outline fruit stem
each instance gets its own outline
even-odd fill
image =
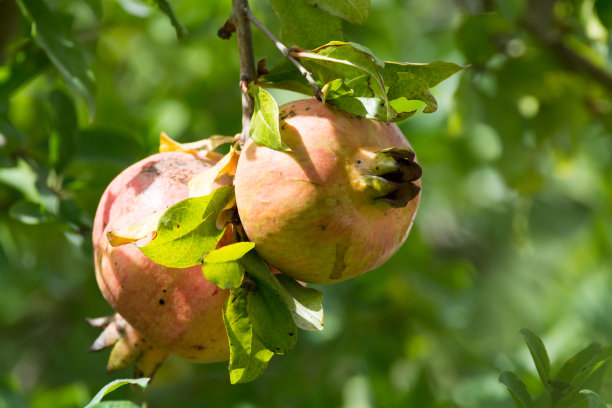
[[[250,10],[247,10],[247,18],[269,39],[274,43],[277,48],[283,55],[286,58],[294,65],[305,78],[313,88],[315,97],[320,101],[322,100],[322,90],[315,81],[309,71],[305,69],[295,57],[291,54],[291,50],[284,44],[280,41],[254,16]]]
[[[253,44],[249,16],[250,12],[248,0],[232,0],[232,13],[229,22],[232,22],[236,30],[240,67],[240,79],[242,94],[242,129],[240,142],[243,146],[249,136],[251,118],[253,113],[254,105],[253,97],[249,95],[246,91],[248,83],[255,81],[257,76],[256,71]]]

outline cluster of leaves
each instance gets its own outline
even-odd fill
[[[604,347],[597,343],[592,343],[566,361],[555,376],[551,376],[551,363],[546,349],[541,339],[528,329],[523,329],[521,332],[527,345],[543,387],[545,391],[535,398],[529,392],[524,382],[520,380],[514,372],[505,371],[500,374],[499,380],[506,386],[518,408],[607,408],[606,404],[596,392],[600,389],[604,374],[612,357],[612,347]]]

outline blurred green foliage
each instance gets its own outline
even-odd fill
[[[274,360],[266,373],[252,384],[229,386],[226,364],[194,365],[171,358],[145,392],[123,388],[115,394],[152,407],[424,407],[513,407],[513,401],[497,377],[502,370],[514,370],[534,393],[542,386],[518,331],[526,326],[543,337],[554,369],[593,340],[612,345],[612,121],[612,37],[612,3],[606,0],[372,0],[370,17],[363,27],[343,23],[344,38],[368,46],[383,60],[422,62],[444,60],[472,66],[434,89],[440,110],[431,115],[419,114],[400,125],[417,152],[423,169],[423,197],[416,223],[404,247],[383,268],[351,281],[322,288],[327,328],[321,333],[301,332],[295,351]],[[0,407],[83,407],[104,384],[131,373],[105,374],[106,353],[86,354],[97,333],[83,319],[112,312],[96,288],[89,235],[96,204],[106,185],[123,168],[156,150],[161,130],[180,141],[197,140],[215,134],[231,135],[240,131],[240,95],[235,40],[223,41],[215,35],[230,14],[231,1],[174,0],[170,4],[189,34],[178,42],[175,29],[162,12],[139,0],[19,1],[21,5],[49,7],[54,35],[72,45],[86,91],[67,80],[45,45],[32,38],[32,25],[13,0],[0,1]],[[281,26],[267,0],[251,0],[253,11],[275,34]],[[254,32],[256,56],[272,64],[281,56],[259,32]],[[612,402],[612,374],[603,379],[602,398]],[[272,91],[280,103],[298,97],[294,94]]]

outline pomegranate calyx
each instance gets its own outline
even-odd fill
[[[374,200],[381,200],[389,204],[393,207],[397,208],[406,206],[410,201],[418,195],[420,188],[415,182],[421,178],[422,174],[422,169],[415,160],[415,153],[411,148],[405,147],[395,147],[386,149],[376,152],[369,165],[369,169],[366,170],[362,176]]]

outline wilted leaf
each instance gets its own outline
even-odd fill
[[[159,220],[156,237],[148,244],[140,248],[143,253],[155,262],[168,267],[183,268],[199,264],[204,254],[214,249],[225,231],[217,228],[216,223],[217,216],[234,197],[234,187],[221,187],[216,189],[210,195],[199,197],[193,197],[180,201],[168,209]]]
[[[158,211],[137,222],[118,229],[107,232],[107,238],[110,245],[115,247],[142,240],[146,238],[154,238],[157,228],[160,219],[164,213],[163,211]]]
[[[276,13],[279,17],[281,26],[281,40],[289,46],[298,46],[307,49],[317,47],[330,41],[338,40],[342,40],[342,26],[341,21],[338,17],[331,15],[325,11],[299,0],[272,0],[271,3]]]
[[[196,142],[186,143],[179,143],[167,136],[165,132],[160,133],[160,145],[159,152],[178,151],[197,155],[201,157],[207,157],[215,159],[219,159],[223,157],[221,154],[214,152],[215,149],[225,144],[236,142],[235,136],[226,136],[214,135]]]
[[[59,71],[69,87],[84,99],[88,107],[90,119],[94,117],[96,104],[95,93],[95,80],[92,71],[88,68],[85,57],[78,44],[72,39],[62,23],[57,19],[55,15],[42,0],[17,0],[20,6],[29,17],[33,24],[34,40],[45,52],[49,58]]]
[[[251,83],[248,88],[248,93],[254,97],[254,110],[251,122],[250,131],[250,136],[257,144],[268,147],[275,150],[284,151],[290,150],[282,141],[279,126],[279,111],[277,103],[271,95],[261,87]]]
[[[226,174],[234,177],[236,169],[239,155],[235,144],[227,154],[212,167],[191,179],[188,185],[190,197],[198,197],[210,194],[214,189],[214,184],[217,179]]]
[[[324,10],[331,14],[342,18],[354,24],[362,25],[366,22],[369,14],[370,0],[303,0],[308,3]]]

